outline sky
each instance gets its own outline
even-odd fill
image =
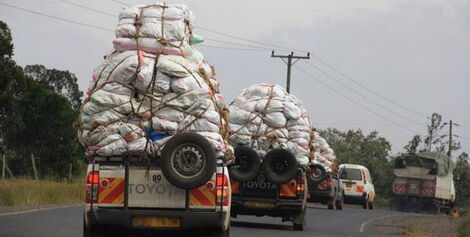
[[[366,132],[377,131],[392,143],[392,154],[400,152],[414,134],[425,134],[429,116],[434,112],[441,114],[445,120],[452,120],[461,126],[453,129],[462,145],[461,151],[470,152],[470,33],[470,0],[295,0],[287,1],[257,0],[222,1],[210,0],[173,0],[166,3],[186,3],[196,16],[196,33],[207,39],[198,47],[217,71],[217,76],[227,103],[233,100],[243,88],[255,83],[270,82],[286,86],[286,65],[278,58],[271,58],[271,49],[281,54],[305,55],[307,51],[311,53],[311,60],[301,60],[293,66],[291,92],[303,101],[316,128],[360,129]],[[71,71],[78,77],[81,90],[86,89],[93,70],[103,61],[103,56],[112,51],[113,30],[118,19],[95,11],[117,16],[125,4],[148,3],[153,1],[119,0],[41,0],[0,0],[0,2],[80,23],[101,27],[111,31],[66,22],[0,5],[0,20],[7,22],[12,31],[15,48],[14,59],[21,65],[42,64],[48,67]],[[89,7],[96,11],[80,8],[72,4]]]

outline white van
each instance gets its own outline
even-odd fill
[[[366,167],[360,165],[350,164],[341,164],[339,171],[340,181],[342,182],[344,189],[344,202],[348,204],[353,204],[362,205],[364,209],[374,209],[375,191],[372,178],[369,171]]]

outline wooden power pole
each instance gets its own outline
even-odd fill
[[[287,65],[287,80],[286,89],[289,94],[290,92],[291,73],[291,66],[301,59],[310,59],[310,53],[308,52],[306,56],[295,56],[293,52],[287,55],[275,55],[275,53],[276,52],[272,51],[271,57],[276,58],[281,58]],[[292,63],[292,59],[297,59],[293,62]],[[287,62],[283,59],[287,58]]]
[[[452,138],[453,134],[452,136],[453,121],[451,120],[450,119],[449,126],[449,143],[447,156],[448,154],[449,158],[451,157],[452,147]]]

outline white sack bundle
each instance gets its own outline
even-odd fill
[[[78,123],[79,140],[86,148],[88,156],[110,156],[121,155],[125,153],[139,153],[158,154],[165,143],[173,134],[190,131],[196,132],[209,140],[217,151],[225,153],[228,159],[232,159],[233,150],[228,141],[229,136],[227,119],[228,113],[223,100],[223,96],[219,92],[219,84],[215,79],[215,71],[208,63],[200,52],[195,49],[189,48],[190,54],[186,57],[171,53],[165,54],[162,50],[152,54],[136,45],[136,50],[129,50],[117,51],[105,57],[105,61],[95,69],[81,111]],[[120,19],[132,19],[149,18],[161,16],[162,4],[132,6],[120,14]],[[167,20],[181,20],[192,27],[191,23],[186,22],[186,16],[192,17],[192,13],[183,5],[168,6],[162,16]]]
[[[231,137],[230,137],[234,146],[248,146],[254,149],[262,158],[270,149],[277,148],[283,148],[289,150],[297,159],[299,165],[306,166],[309,162],[308,154],[310,153],[310,133],[312,129],[312,124],[304,107],[302,102],[293,95],[287,93],[285,89],[278,85],[265,83],[253,85],[244,90],[229,106],[231,117],[229,124]]]
[[[332,150],[329,145],[325,139],[319,135],[317,131],[313,132],[313,138],[310,145],[313,153],[313,158],[311,161],[312,164],[319,164],[323,166],[327,172],[334,173],[336,173],[338,169],[338,163],[337,163],[333,148]]]

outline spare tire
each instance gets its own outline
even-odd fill
[[[295,178],[297,173],[298,165],[297,161],[294,155],[287,150],[278,148],[272,150],[267,153],[263,159],[262,166],[261,166],[264,174],[267,180],[273,183],[278,184],[282,184],[286,183]]]
[[[246,182],[254,179],[258,175],[261,165],[261,161],[257,153],[252,149],[248,147],[236,147],[234,153],[235,151],[235,163],[229,167],[229,171],[230,177],[236,181],[241,182]]]
[[[165,143],[161,153],[160,164],[163,173],[165,177],[170,183],[179,188],[186,189],[192,189],[205,184],[213,175],[216,169],[216,153],[211,143],[204,137],[196,133],[186,132],[175,135]]]
[[[314,164],[309,166],[308,176],[307,176],[310,181],[315,184],[316,183],[318,183],[322,181],[326,178],[327,173],[325,169],[322,165],[316,164]]]

